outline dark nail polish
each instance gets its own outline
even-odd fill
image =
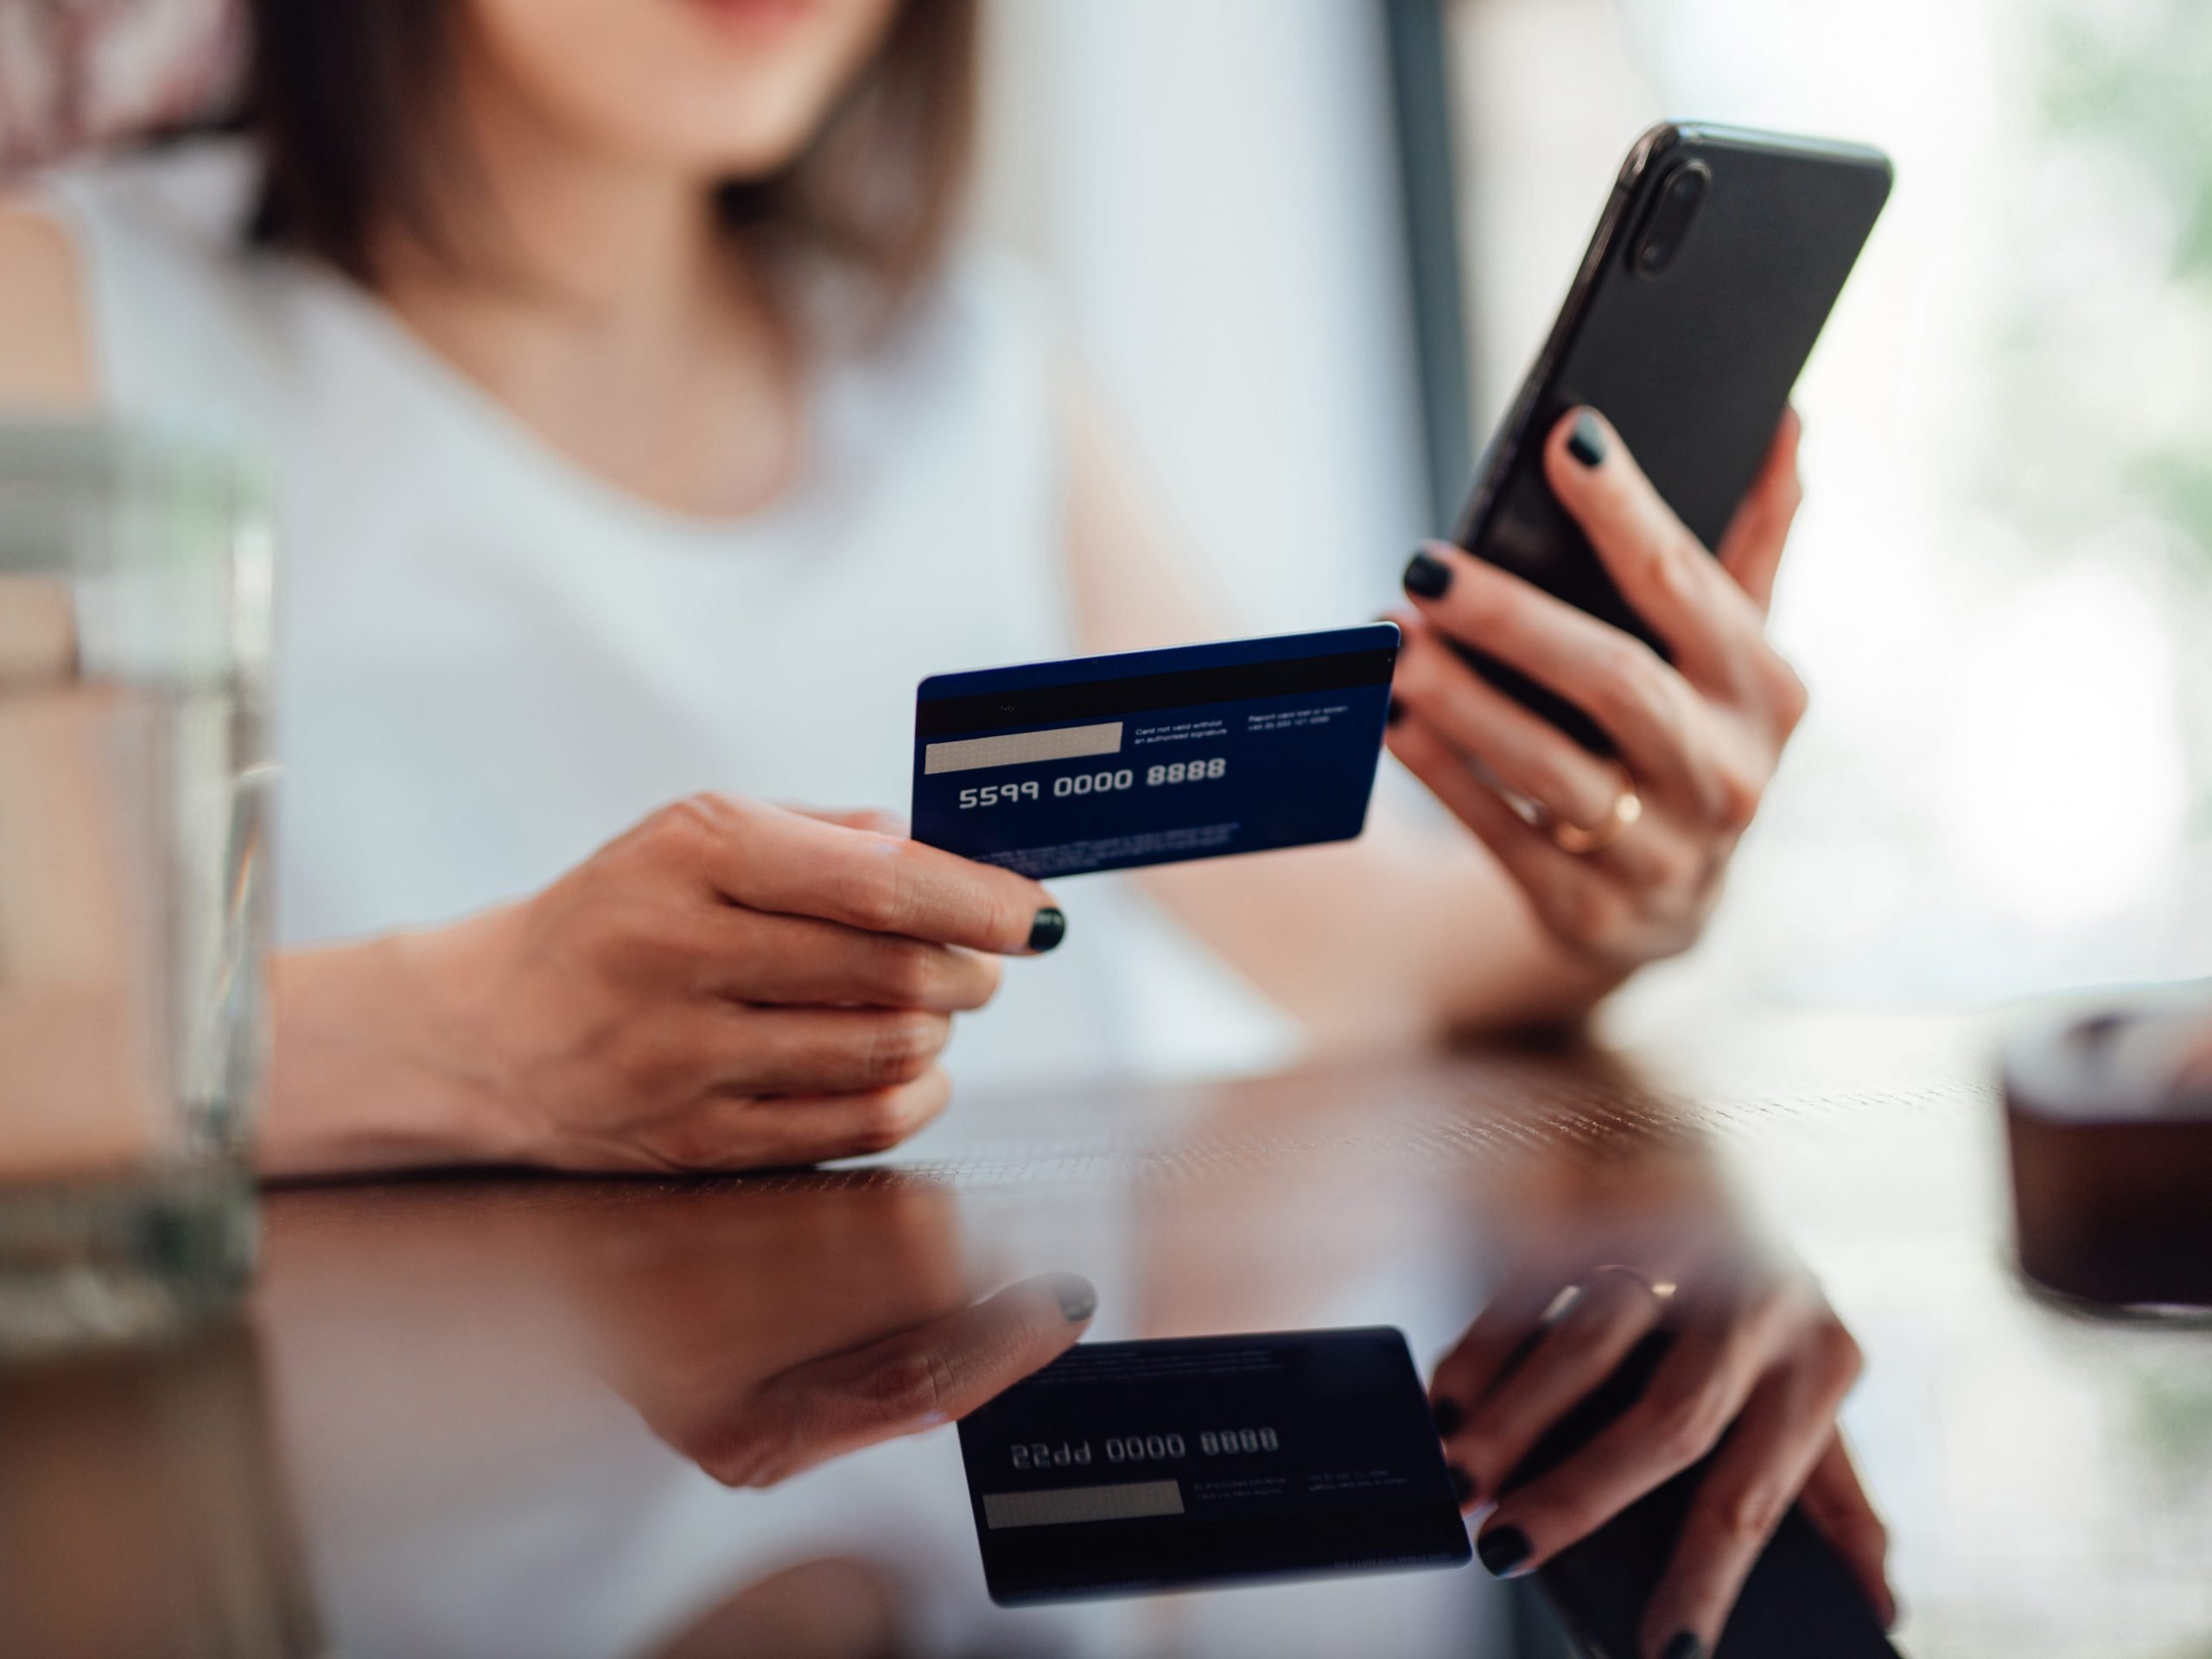
[[[1523,1567],[1531,1552],[1531,1542],[1521,1529],[1509,1524],[1492,1528],[1484,1532],[1477,1541],[1477,1554],[1484,1567],[1495,1577],[1504,1579],[1519,1577],[1529,1569]]]
[[[1703,1643],[1693,1633],[1686,1630],[1678,1633],[1669,1640],[1662,1650],[1660,1659],[1705,1659],[1706,1650]]]
[[[1402,586],[1408,593],[1427,599],[1440,598],[1451,587],[1453,573],[1448,565],[1426,552],[1418,552],[1411,558],[1403,573]]]
[[[1399,724],[1404,716],[1406,711],[1403,704],[1394,696],[1389,699],[1386,709],[1386,727],[1395,727]]]
[[[1567,443],[1568,453],[1585,467],[1594,468],[1603,462],[1608,450],[1603,431],[1593,414],[1586,410],[1577,418]]]
[[[1440,1437],[1447,1439],[1464,1427],[1465,1413],[1457,1402],[1448,1397],[1437,1399],[1432,1405],[1432,1417]]]
[[[1072,1324],[1089,1319],[1096,1311],[1096,1299],[1095,1289],[1087,1281],[1077,1274],[1058,1274],[1054,1286],[1055,1294],[1065,1319]]]
[[[1456,1501],[1463,1509],[1471,1500],[1476,1492],[1476,1486],[1472,1478],[1457,1465],[1447,1465],[1447,1477]]]
[[[1066,931],[1066,919],[1063,912],[1056,907],[1045,907],[1036,912],[1027,941],[1028,950],[1036,953],[1048,952],[1057,947],[1064,939]]]

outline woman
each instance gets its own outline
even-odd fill
[[[1001,956],[1050,950],[1067,923],[1043,888],[906,842],[873,817],[806,815],[766,801],[883,804],[904,796],[912,684],[942,669],[1165,643],[1216,633],[1017,280],[948,244],[971,104],[975,7],[960,0],[255,0],[251,92],[240,135],[58,175],[0,219],[0,398],[213,419],[273,452],[285,484],[285,592],[277,669],[283,789],[275,1058],[262,1155],[277,1173],[498,1160],[575,1167],[747,1167],[886,1147],[943,1109],[950,1022],[994,997]],[[1599,416],[1581,415],[1551,435],[1549,478],[1674,660],[1446,547],[1413,559],[1391,747],[1472,835],[1379,819],[1355,844],[1149,872],[1142,888],[1323,1043],[1378,1045],[1576,1017],[1638,965],[1691,943],[1805,699],[1761,629],[1797,493],[1791,422],[1714,562],[1672,518]],[[1031,1077],[1107,1065],[1120,1041],[1108,979],[1127,895],[1104,878],[1085,887],[1077,946],[1016,970],[964,1057]],[[1470,639],[1588,708],[1617,738],[1621,761],[1595,759],[1486,687],[1446,647]]]

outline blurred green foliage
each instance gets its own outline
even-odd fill
[[[2091,131],[2123,144],[2161,184],[2178,218],[2170,275],[2177,282],[2212,283],[2212,8],[2199,0],[2167,0],[2162,4],[2053,5],[2049,19],[2043,116],[2054,132]]]
[[[2023,283],[2019,309],[1999,323],[2000,346],[2017,374],[2007,423],[2023,428],[2002,485],[2045,545],[2065,543],[2146,512],[2185,539],[2182,573],[2198,584],[2212,583],[2212,4],[2202,0],[2038,0],[2041,26],[2032,124],[2040,156],[2028,156],[2029,190],[2018,208],[2024,261],[2063,260],[2068,235],[2107,237],[2106,264],[2089,267],[2131,307],[2125,320],[2099,319],[2099,297],[2031,276]],[[2130,378],[2188,378],[2145,393],[2158,412],[2149,419],[2113,419],[2114,404],[2128,397]],[[2141,225],[2114,203],[2158,202],[2161,235],[2114,237]]]
[[[2172,1499],[2194,1502],[2212,1487],[2212,1369],[2197,1370],[2170,1363],[2139,1366],[2133,1383],[2133,1431],[2139,1445],[2149,1450]],[[2194,1344],[2195,1335],[2177,1333],[2179,1342]]]

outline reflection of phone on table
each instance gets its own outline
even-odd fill
[[[1755,1563],[1727,1619],[1713,1659],[1899,1659],[1877,1615],[1844,1561],[1798,1504],[1792,1503]],[[1593,1533],[1554,1555],[1539,1571],[1536,1580],[1582,1652],[1593,1659],[1634,1659],[1645,1606],[1672,1560],[1698,1489],[1712,1460],[1708,1458],[1643,1497]],[[1603,1383],[1548,1430],[1503,1484],[1510,1492],[1559,1467],[1635,1404],[1673,1344],[1673,1333],[1662,1330],[1645,1338]]]
[[[1643,136],[1629,155],[1554,330],[1485,457],[1453,538],[1461,546],[1662,650],[1663,646],[1624,602],[1584,536],[1553,499],[1541,470],[1544,438],[1561,414],[1576,404],[1593,406],[1612,423],[1661,494],[1707,549],[1715,548],[1757,474],[1802,367],[1889,193],[1890,162],[1873,149],[1702,125],[1662,125]],[[1464,653],[1489,679],[1597,752],[1611,745],[1587,715],[1516,671],[1471,649]]]

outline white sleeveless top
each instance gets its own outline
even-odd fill
[[[450,919],[539,887],[658,805],[704,789],[806,805],[906,809],[914,686],[928,673],[1067,654],[1073,637],[1062,563],[1060,453],[1049,390],[1050,329],[1019,270],[982,255],[963,257],[885,348],[821,367],[810,385],[805,475],[778,505],[741,521],[684,518],[617,490],[569,463],[410,335],[373,297],[312,263],[245,250],[238,235],[257,176],[250,150],[231,140],[66,171],[48,181],[49,200],[80,251],[106,402],[118,414],[185,423],[255,445],[276,461],[281,499],[275,746],[280,764],[275,913],[283,942],[323,941]],[[962,1082],[1067,1081],[1136,1064],[1131,1003],[1161,944],[1117,877],[1087,877],[1059,895],[1071,917],[1069,944],[1051,957],[1011,963],[999,1000],[961,1028],[950,1064]]]

